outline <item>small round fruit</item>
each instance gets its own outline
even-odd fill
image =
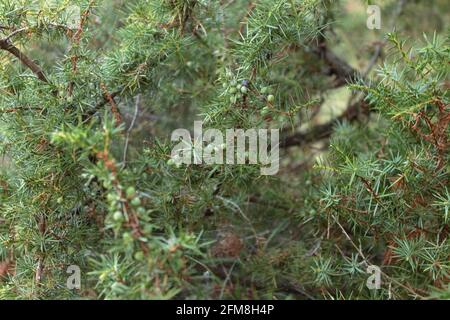
[[[241,83],[240,85],[239,83],[236,87],[237,90],[240,90],[242,87]]]
[[[261,114],[264,115],[268,115],[266,114],[270,113],[270,108],[266,107],[264,107],[263,109],[262,107]]]
[[[134,254],[134,258],[139,261],[142,261],[145,257],[144,253],[141,251],[139,251]]]
[[[124,216],[123,218],[123,215],[121,211],[115,211],[113,215],[113,219],[116,221],[118,221],[118,222],[123,220]]]
[[[273,102],[275,99],[274,95],[268,95],[267,98],[268,103],[269,102]]]
[[[261,94],[265,94],[268,93],[268,87],[262,87],[261,90]]]
[[[59,204],[62,204],[63,202],[63,197],[59,197],[57,200],[58,205]]]
[[[237,91],[236,87],[232,87],[229,89],[229,93],[231,94],[235,94]]]
[[[141,202],[140,198],[136,197],[132,199],[131,204],[136,207],[140,206]]]
[[[168,160],[167,159],[167,163],[170,167],[171,166],[175,164],[175,162],[172,158]]]
[[[242,86],[240,90],[242,94],[246,94],[248,92],[248,88],[246,86]]]
[[[232,80],[230,83],[231,86],[235,87],[237,85],[237,81],[236,80]]]
[[[136,195],[136,191],[134,187],[131,186],[127,188],[126,193],[127,197],[130,198],[134,197]]]
[[[122,238],[125,242],[131,242],[133,239],[132,235],[128,232],[124,232],[126,233],[123,233]]]

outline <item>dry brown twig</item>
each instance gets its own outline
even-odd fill
[[[27,67],[36,75],[38,79],[46,83],[48,83],[49,82],[43,71],[39,65],[37,64],[30,58],[22,52],[19,48],[12,44],[12,43],[9,39],[5,38],[0,40],[0,49],[8,52],[15,56],[17,58],[18,58],[21,63]]]
[[[103,91],[104,96],[106,101],[110,104],[113,115],[114,116],[116,125],[118,125],[122,122],[122,118],[118,108],[115,102],[113,94],[110,94],[106,87],[104,83],[100,83],[100,86]]]

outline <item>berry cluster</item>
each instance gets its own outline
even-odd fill
[[[275,99],[275,97],[271,92],[271,88],[266,86],[262,86],[260,90],[261,95],[264,97],[268,104],[261,109],[261,115],[264,116],[268,115],[272,110],[271,111],[272,108],[271,107]]]
[[[126,220],[126,216],[121,209],[122,203],[128,201],[134,210],[139,214],[144,215],[146,210],[141,205],[141,201],[134,187],[131,186],[126,189],[125,195],[126,193],[126,199],[121,199],[117,193],[108,193],[107,198],[110,208],[113,213],[112,218],[115,222],[120,223]]]
[[[235,80],[231,80],[229,84],[229,87],[227,92],[230,94],[230,101],[231,103],[235,103],[240,99],[241,99],[246,95],[248,94],[249,90],[249,84],[248,80],[242,80],[240,84]],[[226,83],[225,86],[227,86]]]
[[[227,76],[230,80],[224,83],[222,87],[226,88],[226,92],[229,96],[230,102],[234,104],[239,100],[243,98],[248,95],[251,90],[249,81],[244,79],[240,82],[234,78],[231,72],[227,72]],[[273,110],[272,105],[275,100],[275,96],[273,95],[269,86],[261,86],[259,93],[261,98],[268,104],[262,108],[260,112],[263,117],[267,115]]]

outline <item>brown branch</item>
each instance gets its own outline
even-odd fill
[[[88,120],[97,112],[103,107],[107,104],[111,102],[110,101],[112,98],[113,100],[123,92],[123,90],[121,89],[119,89],[108,94],[108,96],[105,96],[105,94],[102,95],[102,100],[99,101],[92,110],[90,110],[83,116],[83,120],[85,121]]]
[[[355,69],[329,49],[324,41],[321,41],[318,46],[312,49],[312,52],[325,62],[328,67],[327,74],[330,75],[335,75],[336,79],[333,85],[334,89],[335,88],[339,87],[355,80],[361,77],[360,72]]]
[[[335,75],[336,79],[333,87],[336,88],[359,79],[365,79],[382,53],[382,48],[387,44],[387,38],[377,44],[375,51],[366,69],[361,73],[352,67],[328,48],[324,36],[320,37],[318,46],[312,49],[312,52],[322,59],[329,68],[328,75]],[[300,146],[322,139],[327,138],[332,134],[335,123],[340,121],[347,120],[352,121],[358,118],[359,112],[363,109],[366,113],[370,112],[368,107],[361,99],[349,106],[345,112],[341,116],[326,123],[314,127],[309,131],[296,133],[287,137],[281,142],[280,146],[286,148],[297,145]],[[400,0],[395,11],[390,24],[392,29],[394,29],[396,18],[401,15],[407,0]]]
[[[105,151],[101,151],[96,154],[96,159],[103,162],[104,166],[108,169],[111,175],[114,188],[121,199],[126,199],[123,203],[123,209],[128,216],[129,222],[128,220],[127,225],[132,229],[132,233],[134,238],[139,241],[140,246],[145,255],[147,256],[149,252],[149,249],[145,243],[141,238],[142,238],[144,234],[141,228],[139,218],[135,211],[129,203],[128,199],[123,190],[118,177],[118,168],[114,159],[110,157],[108,152],[105,148]]]
[[[71,32],[70,33],[72,43],[70,47],[69,51],[72,51],[73,45],[74,44],[79,45],[83,31],[84,24],[85,24],[90,14],[92,5],[95,4],[93,0],[89,3],[88,7],[83,13],[80,18],[80,21],[77,30],[73,36]],[[72,72],[75,74],[77,71],[77,65],[79,57],[79,56],[75,54],[71,58],[72,68]],[[73,91],[74,83],[75,82],[71,81],[68,86],[68,95],[72,97]]]
[[[115,102],[114,97],[107,89],[105,85],[102,83],[101,82],[100,86],[104,93],[104,97],[107,102],[111,105],[111,110],[114,116],[116,125],[119,125],[121,122],[122,121],[120,113],[118,108]]]
[[[294,146],[302,146],[309,143],[327,138],[333,133],[333,129],[336,123],[344,120],[351,121],[358,120],[358,116],[362,111],[368,114],[369,110],[367,104],[363,101],[359,101],[348,108],[343,114],[336,118],[326,123],[315,126],[308,131],[304,132],[299,132],[289,136],[285,137],[280,143],[280,147],[284,148],[288,148]]]
[[[1,39],[0,42],[0,49],[3,50],[7,51],[16,57],[21,61],[21,63],[28,67],[38,78],[40,80],[47,83],[49,82],[46,77],[42,69],[31,59],[23,53],[7,39]]]

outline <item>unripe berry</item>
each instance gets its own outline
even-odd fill
[[[133,237],[132,236],[129,232],[125,232],[124,234],[123,232],[122,238],[125,242],[129,242],[133,241]]]
[[[110,202],[112,202],[116,200],[116,198],[114,194],[108,193],[107,196],[107,200]]]
[[[229,89],[229,93],[234,94],[238,91],[237,90],[236,87],[232,87]]]
[[[267,97],[267,101],[271,103],[271,101],[272,103],[275,99],[274,95],[268,95]]]
[[[262,107],[261,113],[262,115],[266,115],[266,114],[270,113],[270,108],[266,107],[264,107],[263,109]]]
[[[113,219],[118,222],[122,221],[124,217],[121,211],[115,211],[113,214]]]
[[[248,88],[244,86],[242,86],[240,90],[242,94],[246,94],[248,92]]]
[[[132,199],[131,204],[136,207],[140,206],[141,202],[140,198],[136,197]]]
[[[136,192],[135,188],[131,186],[127,188],[126,192],[126,196],[129,198],[131,198],[135,196]]]
[[[261,94],[266,94],[268,91],[268,87],[263,87],[261,90]]]
[[[139,261],[142,261],[145,257],[144,253],[141,251],[139,251],[134,254],[134,258]]]

